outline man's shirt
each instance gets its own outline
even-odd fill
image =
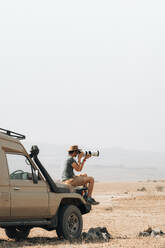
[[[68,158],[65,163],[64,168],[62,175],[62,181],[64,181],[74,177],[75,175],[73,171],[73,169],[72,165],[75,161],[76,162],[73,157],[68,157]]]

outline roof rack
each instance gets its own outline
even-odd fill
[[[16,138],[20,140],[22,140],[26,138],[25,135],[20,134],[12,131],[1,128],[0,127],[0,132],[2,132],[2,133],[12,137]]]

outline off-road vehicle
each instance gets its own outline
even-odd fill
[[[72,189],[67,185],[55,183],[41,163],[38,158],[39,150],[37,146],[33,146],[29,154],[19,140],[25,139],[24,135],[0,128],[0,227],[4,228],[7,236],[12,239],[21,239],[26,238],[33,227],[40,227],[50,231],[52,230],[56,230],[58,237],[71,240],[79,237],[81,234],[83,222],[82,221],[82,215],[90,212],[91,206],[86,201],[84,195],[85,188],[76,188]]]

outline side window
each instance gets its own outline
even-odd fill
[[[10,179],[27,180],[32,180],[32,171],[30,163],[28,159],[23,155],[16,154],[12,154],[8,153],[9,154],[6,154],[8,164]]]

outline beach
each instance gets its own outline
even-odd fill
[[[39,228],[32,229],[30,235],[25,241],[17,242],[11,240],[6,237],[3,229],[0,229],[0,247],[32,247],[37,248],[42,247],[46,248],[61,247],[72,248],[81,247],[86,248],[90,247],[97,248],[95,247],[128,248],[165,248],[165,236],[147,237],[138,237],[139,232],[142,232],[149,227],[153,229],[159,229],[165,232],[165,180],[148,180],[150,181],[127,182],[95,182],[94,196],[101,204],[92,207],[92,211],[90,213],[83,216],[83,231],[87,232],[90,228],[101,227],[106,227],[112,238],[109,242],[79,243],[75,243],[71,244],[67,241],[62,241],[57,239],[56,231],[49,232]]]

